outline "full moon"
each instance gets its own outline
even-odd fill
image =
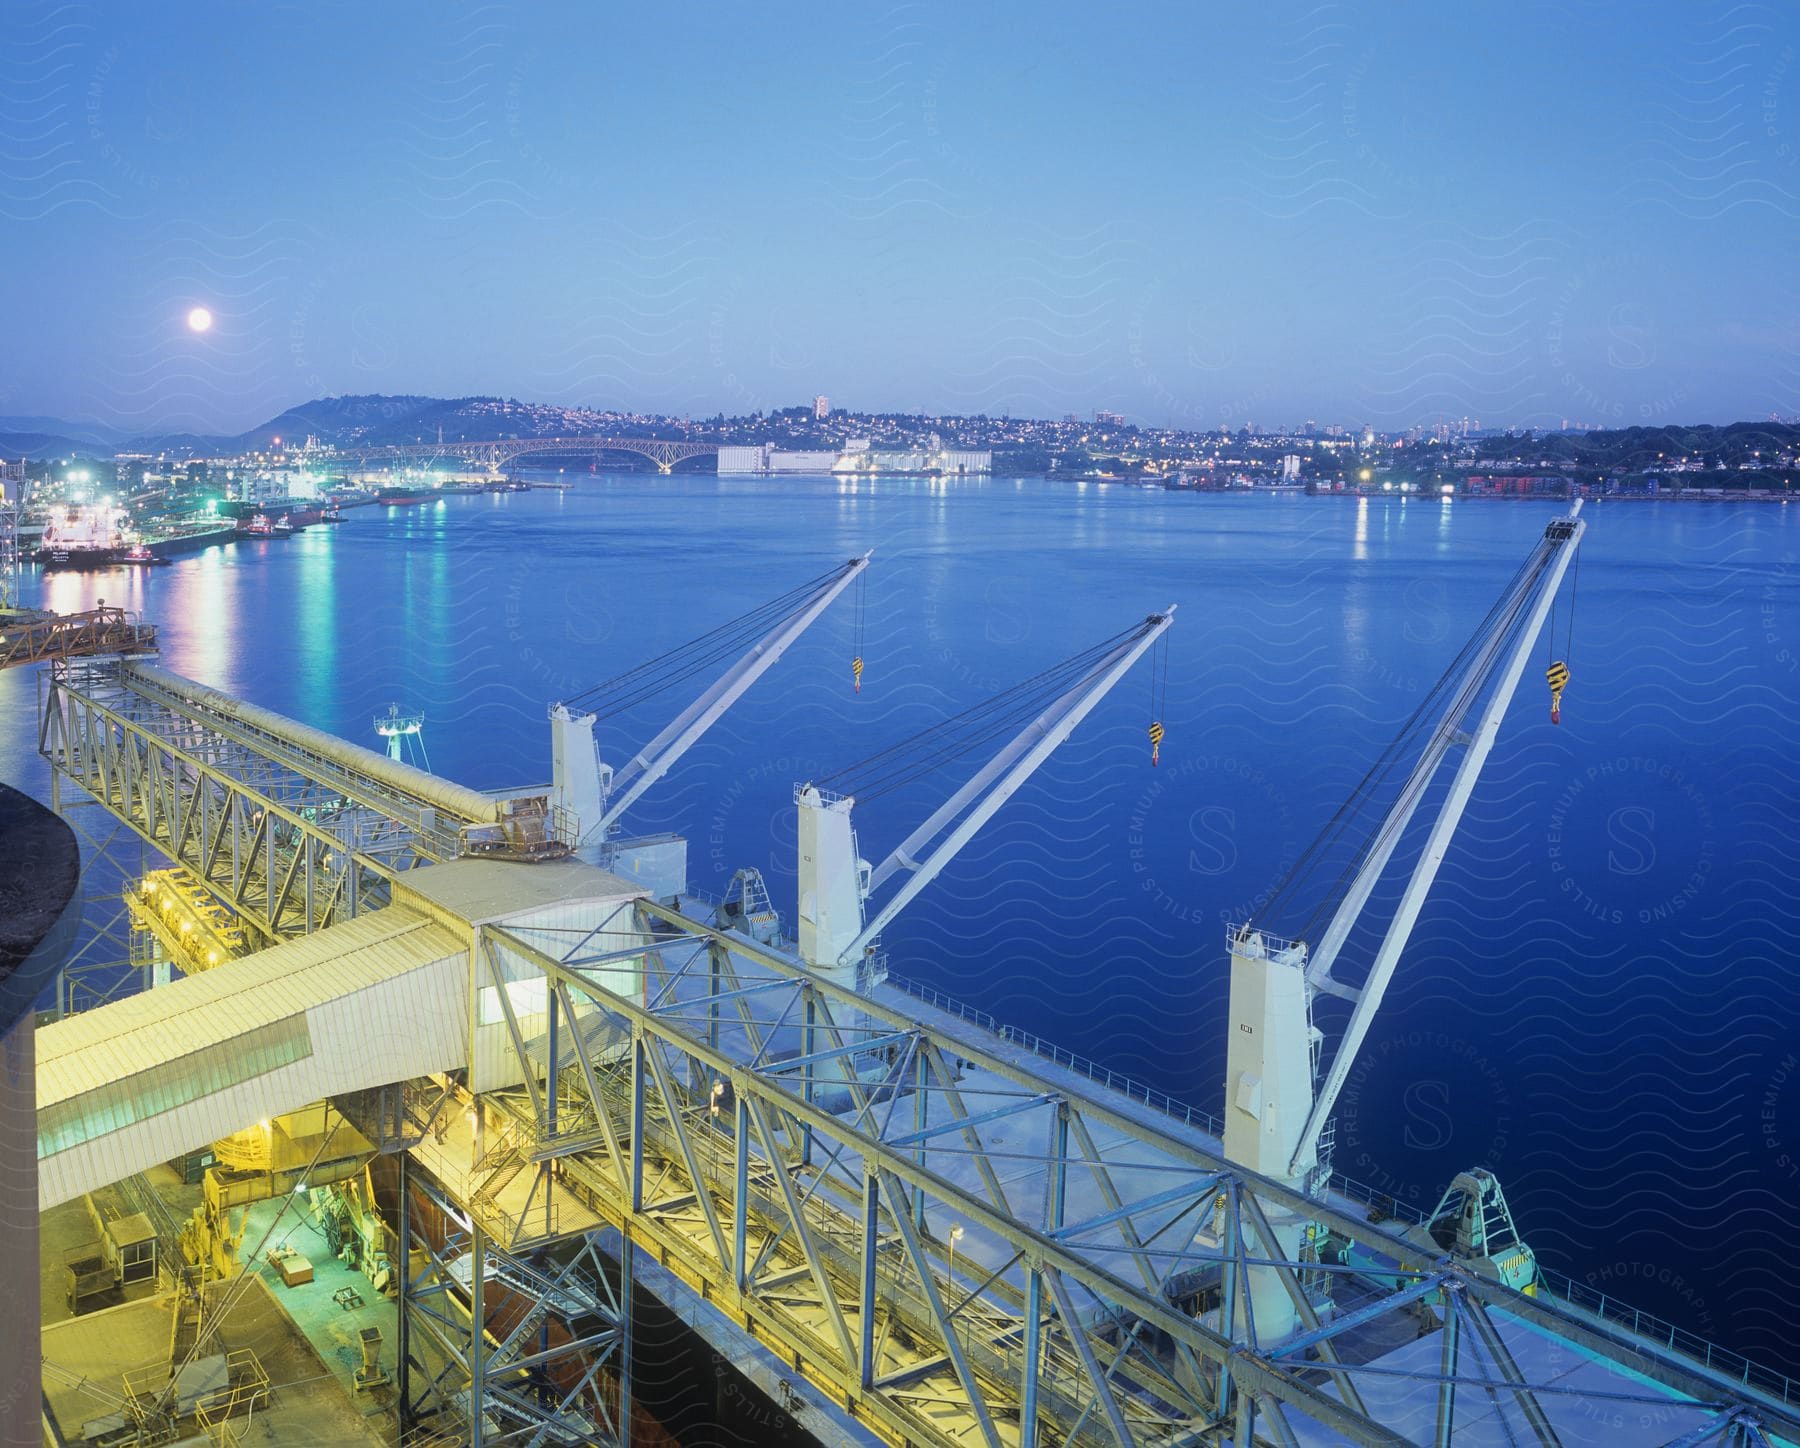
[[[201,306],[196,306],[189,311],[186,319],[189,330],[196,333],[203,333],[209,330],[213,324],[213,315],[208,308]]]

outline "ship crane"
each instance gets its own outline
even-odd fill
[[[621,816],[662,777],[867,567],[872,549],[689,642],[550,707],[555,806],[572,817],[574,838],[591,851],[601,850],[617,833]],[[616,771],[601,760],[594,734],[596,724],[681,684],[733,654],[739,656],[695,700]]]
[[[956,716],[830,776],[797,786],[799,871],[798,953],[810,968],[845,988],[866,991],[881,978],[876,943],[887,926],[916,898],[1171,625],[1176,607],[1167,609]],[[853,804],[898,788],[1006,736],[1014,727],[1018,730],[971,778],[873,868],[860,856],[851,817]],[[902,881],[870,917],[866,902],[896,878]]]
[[[1309,1195],[1320,1195],[1330,1174],[1328,1121],[1380,1005],[1584,532],[1579,499],[1567,516],[1552,521],[1521,568],[1432,692],[1284,884],[1269,908],[1278,911],[1329,857],[1340,856],[1356,818],[1388,795],[1392,779],[1402,780],[1385,815],[1355,850],[1339,878],[1341,897],[1318,908],[1308,926],[1325,921],[1316,938],[1283,939],[1249,922],[1229,927],[1230,987],[1224,1146],[1228,1159]],[[1424,809],[1430,828],[1358,984],[1336,973],[1357,927],[1381,928],[1364,915],[1403,838]],[[1259,1335],[1267,1342],[1293,1328],[1297,1311],[1274,1271],[1253,1271],[1249,1297]],[[1321,1076],[1322,1032],[1313,1025],[1313,1001],[1321,993],[1351,1002],[1350,1016]],[[1272,1223],[1290,1260],[1298,1260],[1311,1227],[1301,1211]],[[1432,788],[1453,751],[1461,751],[1447,787]],[[1416,760],[1402,778],[1401,770],[1416,748]]]

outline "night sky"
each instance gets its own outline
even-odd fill
[[[0,44],[0,417],[47,415],[147,429],[242,430],[312,395],[367,392],[468,393],[699,416],[791,405],[822,391],[849,408],[1059,415],[1107,407],[1143,424],[1280,426],[1309,419],[1392,428],[1467,416],[1491,427],[1729,420],[1799,412],[1800,9],[1763,3],[1159,6],[655,6],[318,3],[144,6],[10,4]],[[210,331],[188,329],[194,306],[213,312]]]

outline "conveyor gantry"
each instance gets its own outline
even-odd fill
[[[1094,1444],[1507,1442],[1710,1442],[1748,1413],[1773,1432],[1800,1429],[1793,1407],[1542,1293],[1528,1296],[1375,1225],[1345,1196],[1317,1199],[1228,1161],[1215,1137],[887,987],[862,995],[822,979],[797,960],[644,899],[537,923],[495,922],[481,933],[478,985],[543,1005],[534,1017],[507,1018],[523,1081],[485,1099],[496,1176],[515,1194],[512,1210],[481,1225],[514,1250],[560,1236],[557,1201],[615,1222],[694,1296],[764,1343],[861,1423],[893,1442]],[[1293,1302],[1301,1330],[1265,1338],[1235,1310],[1254,1278],[1273,1275]],[[1276,1221],[1301,1208],[1351,1247],[1344,1261],[1299,1260],[1282,1252]],[[1321,1279],[1335,1281],[1336,1312],[1319,1309]],[[1193,1309],[1194,1283],[1213,1305]]]
[[[306,933],[388,903],[392,879],[417,865],[486,852],[506,853],[522,819],[550,819],[547,803],[538,815],[378,754],[145,663],[111,658],[61,663],[40,678],[40,750],[50,763],[57,807],[65,784],[85,790],[149,844],[186,868],[267,942]]]
[[[487,1343],[479,1315],[459,1350],[444,1295],[483,1301],[468,1283],[551,1274],[566,1242],[618,1242],[629,1285],[635,1269],[739,1361],[765,1355],[809,1402],[808,1427],[827,1441],[1014,1444],[1535,1443],[1800,1442],[1800,1386],[1737,1363],[1722,1371],[1546,1294],[1527,1296],[1374,1224],[1342,1194],[1314,1198],[1226,1159],[1215,1135],[890,987],[858,995],[797,960],[644,899],[578,888],[575,862],[541,871],[455,860],[461,828],[494,802],[292,724],[139,665],[65,665],[46,693],[44,748],[58,771],[275,935],[297,934],[390,900],[434,921],[461,921],[470,1038],[465,1063],[411,1093],[434,1104],[435,1130],[390,1133],[405,1202],[428,1202],[470,1245],[459,1260],[434,1247],[409,1268],[402,1323],[466,1354],[466,1373],[400,1378],[407,1412],[459,1415],[481,1397],[492,1417],[566,1434],[593,1398],[523,1401],[512,1365],[536,1361],[536,1339]],[[1245,1310],[1252,1274],[1275,1281],[1294,1307],[1298,1331],[1265,1338]],[[1348,1246],[1333,1260],[1287,1255],[1274,1222],[1299,1210]],[[253,956],[202,976],[216,995]]]
[[[0,669],[90,656],[154,654],[157,650],[156,628],[121,608],[102,605],[92,610],[63,615],[32,610],[0,610]]]

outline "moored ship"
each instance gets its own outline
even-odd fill
[[[280,528],[284,532],[297,531],[322,520],[327,505],[317,500],[297,497],[276,497],[257,500],[241,500],[224,505],[226,513],[235,519],[240,528],[259,517],[266,519],[271,528]]]
[[[108,567],[118,562],[128,547],[125,511],[109,503],[60,507],[52,510],[45,522],[42,537],[33,557],[45,569],[78,569]]]
[[[387,506],[401,506],[427,503],[436,499],[439,495],[438,490],[430,487],[417,487],[397,484],[383,487],[377,491],[375,502]]]

